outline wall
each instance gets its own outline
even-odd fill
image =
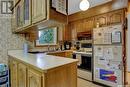
[[[7,53],[8,50],[13,49],[22,49],[23,44],[25,41],[24,37],[22,36],[24,35],[20,35],[12,34],[11,27],[11,19],[9,15],[4,15],[0,13],[0,63],[7,63],[8,58]],[[0,7],[1,10],[1,6]],[[1,2],[1,0],[0,1]],[[0,4],[1,5],[1,3]]]

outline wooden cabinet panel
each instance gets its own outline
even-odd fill
[[[63,31],[63,40],[66,41],[70,41],[71,39],[71,29],[69,25],[65,25]]]
[[[57,53],[56,56],[65,57],[65,52],[61,52],[63,53]]]
[[[108,18],[107,20],[108,15],[107,14],[103,14],[103,15],[96,16],[95,19],[95,28],[98,22],[99,24],[100,28],[101,27],[109,25],[108,24]]]
[[[13,32],[16,30],[17,30],[17,26],[16,17],[16,12],[15,9],[13,15],[12,13],[11,24],[11,28]]]
[[[45,87],[43,86],[42,85],[42,77],[40,73],[38,72],[36,72],[36,70],[29,69],[28,72],[28,87]],[[43,77],[43,79],[44,79],[44,78]],[[44,85],[44,84],[43,83],[43,85]]]
[[[18,87],[27,87],[27,82],[26,84],[27,80],[26,82],[27,74],[27,69],[25,65],[21,63],[19,63],[18,66]]]
[[[63,57],[65,57],[65,52],[56,52],[54,53],[48,53],[48,55],[58,56]]]
[[[83,31],[81,32],[84,32],[92,30],[94,26],[94,19],[92,18],[86,18],[88,19],[84,19],[83,22]]]
[[[11,72],[11,87],[77,87],[77,62],[69,63],[71,64],[66,64],[62,66],[57,67],[48,69],[46,70],[39,69],[38,67],[34,67],[33,65],[29,64],[28,63],[24,61],[20,61],[19,58],[17,61],[17,58],[12,58],[12,56],[9,60],[9,65]],[[61,77],[63,78],[58,78]],[[13,75],[13,79],[12,77]]]
[[[16,7],[16,11],[15,9],[16,13],[15,11],[16,15],[15,18],[16,16],[15,20],[16,18],[16,27],[18,28],[22,27],[24,22],[22,21],[24,21],[23,12],[23,0],[21,0]]]
[[[14,30],[19,29],[23,27],[29,26],[31,23],[31,3],[30,5],[31,1],[32,0],[21,0],[18,4],[14,10],[15,12],[14,13],[15,17],[14,15],[15,19],[15,21],[13,23],[15,23],[16,28],[15,26],[16,29]],[[13,24],[13,25],[14,25],[15,24]]]
[[[49,53],[47,54],[50,55],[62,57],[72,58],[72,53],[74,52],[70,51],[66,51],[68,52],[61,52]]]
[[[75,26],[77,33],[80,32],[84,31],[83,30],[83,21],[81,20],[76,22],[75,21]]]
[[[69,58],[73,58],[72,57],[73,52],[66,52],[65,57]]]
[[[11,67],[10,65],[10,69],[11,81],[11,87],[18,87],[17,81],[18,83],[17,74],[17,70],[18,66],[17,68],[17,62],[13,60],[11,60],[10,63]]]
[[[87,18],[89,19],[85,19],[73,22],[69,24],[71,32],[71,36],[72,40],[77,40],[77,35],[79,32],[83,32],[90,31],[93,29],[94,25],[94,18]]]
[[[77,40],[77,32],[76,27],[74,22],[72,22],[71,24],[70,22],[70,26],[69,24],[71,31],[71,39],[73,40]]]
[[[23,5],[23,15],[24,13],[23,17],[24,16],[23,18],[24,22],[23,20],[24,24],[23,22],[23,27],[29,26],[31,23],[31,3],[30,5],[31,1],[32,0],[24,0]]]
[[[43,20],[46,19],[47,7],[46,6],[47,2],[46,1],[48,0],[32,0],[32,23],[35,23]]]
[[[123,10],[119,10],[117,11],[116,11],[109,13],[108,20],[109,20],[109,24],[111,24],[122,23],[124,19],[124,11]]]

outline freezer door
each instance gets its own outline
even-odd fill
[[[94,81],[108,86],[115,87],[123,87],[123,80],[122,82],[123,76],[123,72],[120,70],[109,70],[101,68],[95,67],[94,70]]]
[[[123,85],[123,78],[124,80],[123,76],[124,72],[123,74],[123,69],[122,54],[123,56],[122,51],[122,46],[118,45],[120,46],[114,45],[101,46],[97,45],[99,46],[94,46],[94,78],[93,78],[95,82],[98,82],[103,84],[106,85],[114,87],[119,87],[117,86]]]

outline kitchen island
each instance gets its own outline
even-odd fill
[[[77,87],[77,61],[79,60],[76,60],[68,58],[55,56],[47,55],[46,53],[42,53],[36,54],[25,53],[21,50],[10,50],[9,52],[8,50],[9,60],[9,65],[11,76],[11,87]]]

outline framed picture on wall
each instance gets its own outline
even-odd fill
[[[58,39],[57,31],[58,31],[57,27],[52,27],[48,28],[43,28],[39,29],[38,34],[39,39],[37,40],[36,41],[36,46],[40,46],[51,45],[57,45],[57,37]]]

